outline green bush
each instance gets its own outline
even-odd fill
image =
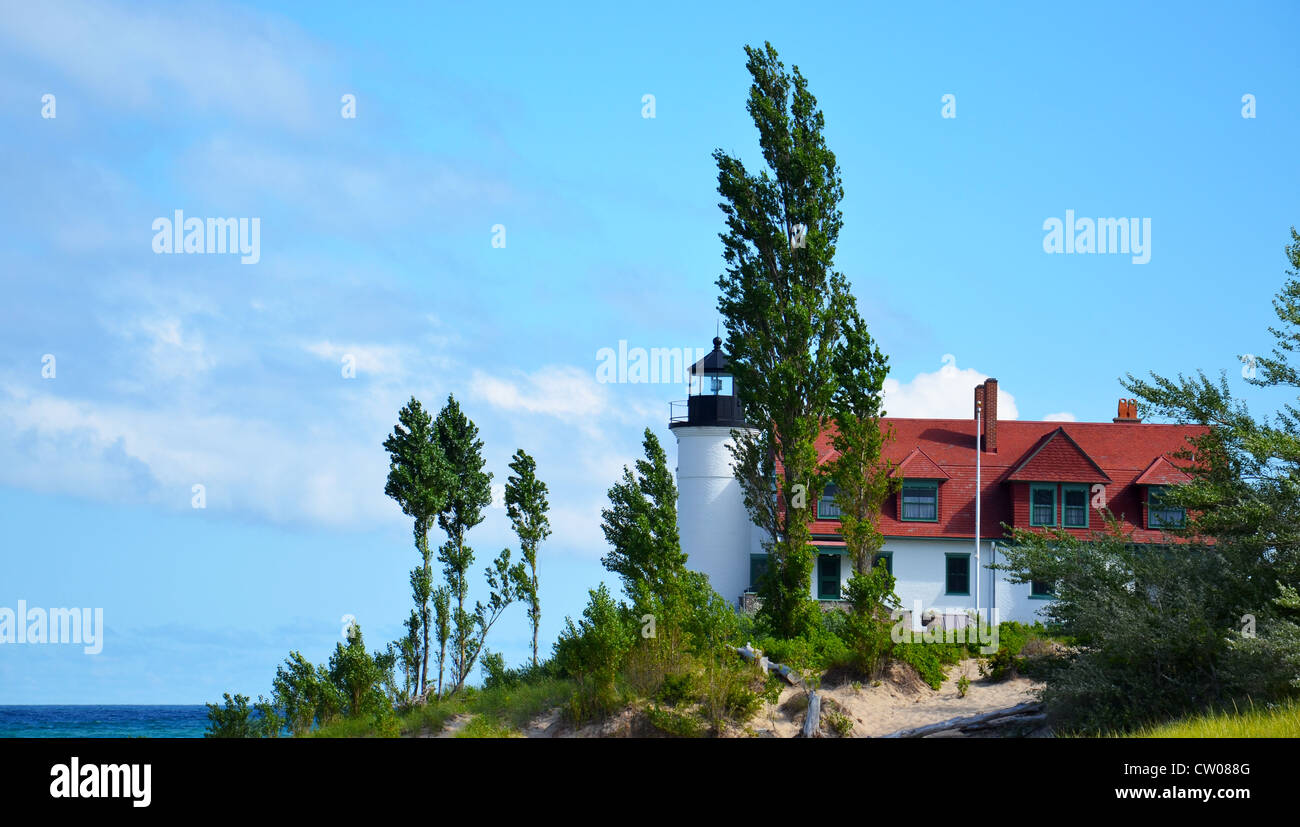
[[[611,597],[606,586],[602,583],[598,589],[589,591],[590,598],[579,625],[575,626],[571,618],[566,618],[566,625],[554,646],[554,661],[561,674],[574,678],[577,687],[568,707],[569,716],[576,724],[607,714],[620,704],[622,699],[615,686],[615,681],[625,658],[635,640],[635,632],[628,624],[628,615]]]
[[[655,696],[657,700],[670,706],[676,706],[692,697],[695,682],[689,672],[677,674],[670,674],[665,676]]]
[[[284,723],[272,704],[262,697],[251,709],[246,695],[224,693],[224,707],[206,703],[209,722],[204,734],[204,738],[254,738],[278,736]]]
[[[940,688],[945,677],[945,667],[958,662],[968,653],[964,644],[930,643],[913,642],[894,645],[891,656],[914,667],[923,681],[936,690]]]
[[[692,738],[701,737],[706,732],[706,724],[697,717],[689,713],[659,707],[651,705],[646,711],[647,720],[656,729],[665,734],[677,737]]]

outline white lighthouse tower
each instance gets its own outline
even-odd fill
[[[750,556],[755,550],[755,528],[745,508],[741,488],[733,473],[733,458],[730,451],[732,429],[748,431],[721,338],[713,338],[713,351],[691,368],[689,393],[682,413],[682,403],[674,403],[669,422],[678,444],[677,484],[678,490],[677,516],[681,548],[687,555],[687,567],[707,575],[714,589],[726,599],[738,602],[750,584]]]

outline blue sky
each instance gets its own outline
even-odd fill
[[[973,384],[992,374],[1004,390],[1003,416],[1109,421],[1124,372],[1224,371],[1249,400],[1237,355],[1269,350],[1270,298],[1284,279],[1282,250],[1297,215],[1300,54],[1293,43],[1300,16],[1294,4],[1052,7],[1035,4],[900,6],[762,4],[544,8],[531,4],[374,6],[313,2],[259,6],[42,3],[9,8],[1,19],[0,380],[0,606],[103,607],[108,639],[95,657],[69,645],[0,648],[0,703],[199,703],[228,692],[262,693],[290,648],[322,661],[340,638],[342,614],[358,616],[372,649],[397,636],[409,606],[407,573],[417,560],[406,519],[382,491],[388,461],[380,444],[411,394],[435,409],[453,392],[480,427],[497,485],[515,448],[528,449],[551,488],[553,535],[541,551],[544,648],[602,578],[599,512],[622,466],[638,456],[642,428],[654,427],[673,455],[667,401],[685,396],[679,384],[599,384],[596,351],[607,346],[705,348],[715,329],[722,224],[711,152],[718,147],[756,163],[742,46],[771,39],[787,64],[801,67],[821,105],[846,189],[838,260],[892,366],[886,406],[895,416],[968,416]],[[188,216],[260,218],[260,262],[243,265],[235,255],[155,255],[151,223],[180,209]],[[1043,223],[1075,215],[1151,219],[1150,263],[1119,255],[1046,255]],[[470,534],[481,567],[514,538],[501,508]],[[519,663],[531,636],[518,606],[494,630],[488,645]],[[192,485],[206,486],[206,509],[191,508]],[[356,118],[341,118],[342,95],[356,95]],[[43,95],[55,95],[56,118],[41,117]],[[941,117],[945,94],[956,96],[956,118]],[[1244,94],[1255,96],[1256,118],[1242,118]],[[641,117],[645,94],[655,95],[655,118]],[[55,356],[56,377],[42,378],[44,355]],[[343,357],[354,357],[356,378],[342,378]]]

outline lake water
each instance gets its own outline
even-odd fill
[[[100,737],[201,738],[207,725],[207,708],[203,705],[36,705],[7,706],[0,705],[0,737],[52,738],[57,737],[93,738]]]

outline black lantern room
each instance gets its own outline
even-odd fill
[[[745,427],[739,396],[736,392],[735,381],[729,369],[729,361],[721,348],[722,338],[714,337],[712,351],[690,368],[689,377],[688,400],[671,403],[670,428],[704,426]]]

